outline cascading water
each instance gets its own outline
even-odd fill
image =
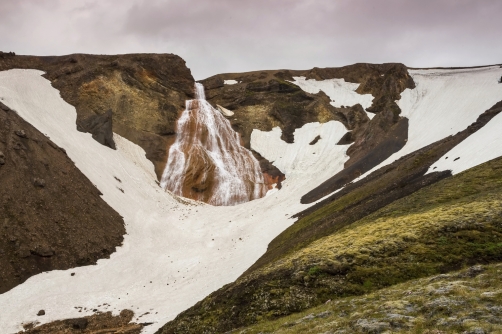
[[[177,123],[177,135],[174,144],[170,147],[168,160],[161,179],[161,187],[181,196],[205,202],[214,205],[234,205],[262,197],[266,194],[267,190],[259,164],[250,151],[241,146],[239,135],[232,129],[230,122],[226,119],[205,100],[204,88],[202,84],[195,83],[196,99],[187,101],[186,108]]]

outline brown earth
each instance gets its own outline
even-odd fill
[[[78,169],[62,149],[0,102],[0,293],[3,293],[24,282],[29,277],[42,272],[57,269],[66,269],[78,266],[95,264],[98,259],[107,258],[122,243],[125,230],[122,217],[116,212],[100,197],[101,193]]]
[[[139,324],[131,322],[135,312],[128,310],[124,310],[117,316],[113,316],[111,312],[101,313],[97,313],[93,315],[80,318],[60,320],[38,326],[34,323],[28,323],[23,326],[25,330],[18,333],[31,334],[71,334],[75,333],[90,334],[139,334],[146,324]]]
[[[77,130],[85,132],[90,132],[96,140],[110,147],[114,147],[111,130],[137,144],[145,150],[147,158],[153,162],[159,180],[167,160],[168,148],[174,139],[176,121],[185,107],[185,101],[194,97],[194,80],[183,59],[175,55],[169,54],[90,55],[82,54],[43,57],[10,55],[4,53],[0,60],[0,71],[16,68],[29,69],[38,69],[46,72],[45,76],[60,93],[64,100],[75,107],[77,112]],[[106,114],[111,109],[111,116]],[[113,123],[112,128],[106,123]]]

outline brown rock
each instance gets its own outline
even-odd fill
[[[11,110],[10,108],[1,102],[0,103],[0,109],[6,112]]]
[[[33,249],[32,248],[31,253],[38,256],[43,257],[50,257],[54,255],[54,251],[47,245],[38,245]]]
[[[22,138],[27,138],[26,134],[24,130],[15,130],[14,133],[18,136]]]
[[[111,108],[108,111],[101,115],[92,115],[84,119],[76,125],[79,131],[91,133],[93,138],[94,139],[103,145],[115,149],[115,144],[113,140],[112,119],[113,114]]]
[[[144,326],[141,324],[131,323],[134,314],[131,310],[124,310],[117,316],[113,316],[112,312],[98,313],[91,316],[55,321],[38,326],[34,323],[23,325],[25,331],[20,332],[17,334],[43,334],[66,333],[107,333],[140,334]]]
[[[43,188],[45,187],[45,180],[40,178],[34,178],[33,182],[36,187]]]

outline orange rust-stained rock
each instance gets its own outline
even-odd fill
[[[232,128],[229,121],[206,101],[204,95],[204,87],[200,84],[196,84],[196,99],[187,101],[186,109],[178,120],[176,132],[176,140],[170,148],[166,167],[162,175],[161,186],[175,194],[214,205],[233,205],[259,198],[264,196],[270,187],[265,181],[260,165],[253,153],[242,146],[240,137]]]

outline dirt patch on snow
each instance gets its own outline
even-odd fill
[[[135,312],[128,310],[122,310],[118,316],[113,316],[112,312],[101,313],[97,313],[91,316],[79,318],[60,320],[37,326],[36,323],[28,323],[23,325],[25,330],[17,334],[52,334],[56,333],[61,334],[70,334],[74,333],[91,334],[119,333],[124,334],[140,334],[145,324],[139,324],[131,322]]]

